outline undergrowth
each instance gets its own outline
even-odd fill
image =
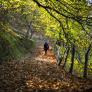
[[[28,39],[27,39],[24,37],[19,36],[15,33],[11,31],[7,32],[9,31],[1,31],[0,34],[0,62],[3,61],[8,60],[17,59],[21,57],[27,53],[31,52],[31,50],[34,46],[34,42],[32,40]]]

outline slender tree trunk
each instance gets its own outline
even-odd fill
[[[32,28],[31,21],[28,25],[28,29],[26,33],[26,38],[32,38],[33,33],[32,32]],[[30,34],[31,32],[31,36]]]
[[[71,60],[71,64],[69,72],[70,73],[72,74],[73,70],[74,62],[75,50],[75,46],[73,44],[72,51],[72,55]]]
[[[88,60],[89,54],[91,47],[91,45],[89,45],[87,52],[85,53],[85,57],[84,70],[83,77],[86,78],[87,78],[87,74],[88,64]]]
[[[28,27],[27,33],[26,31],[26,36],[24,37],[29,38],[30,29]]]
[[[31,39],[33,35],[33,31],[32,22],[30,22],[30,26],[29,27],[30,33],[31,33],[30,37]]]
[[[70,48],[68,47],[67,51],[66,52],[65,63],[64,61],[63,68],[64,68],[66,64],[69,53]]]
[[[78,59],[79,63],[82,63],[82,60],[79,52],[77,52],[78,56]]]
[[[60,46],[57,46],[57,52],[56,50],[57,54],[56,52],[57,62],[58,66],[61,64],[62,58],[60,51]]]
[[[59,59],[58,65],[59,67],[61,63],[63,58],[62,57],[60,58]]]

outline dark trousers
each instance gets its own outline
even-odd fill
[[[47,54],[47,50],[49,49],[44,49],[45,53],[45,56]]]

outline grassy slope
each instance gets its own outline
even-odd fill
[[[9,32],[4,31],[0,32],[0,61],[10,60],[11,59],[15,59],[19,58],[25,54],[31,51],[31,49],[34,45],[32,40],[29,40],[22,37],[17,36],[17,34],[13,32]]]

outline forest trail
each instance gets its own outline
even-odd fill
[[[44,41],[41,39],[39,39],[37,38],[35,50],[34,48],[33,50],[29,56],[24,59],[17,61],[15,60],[11,62],[10,61],[6,63],[6,62],[1,65],[0,66],[0,92],[82,92],[84,90],[92,88],[92,82],[80,79],[76,77],[66,73],[62,68],[61,66],[57,66],[55,55],[54,55],[52,50],[51,47],[47,54],[48,55],[44,55],[43,47]]]

